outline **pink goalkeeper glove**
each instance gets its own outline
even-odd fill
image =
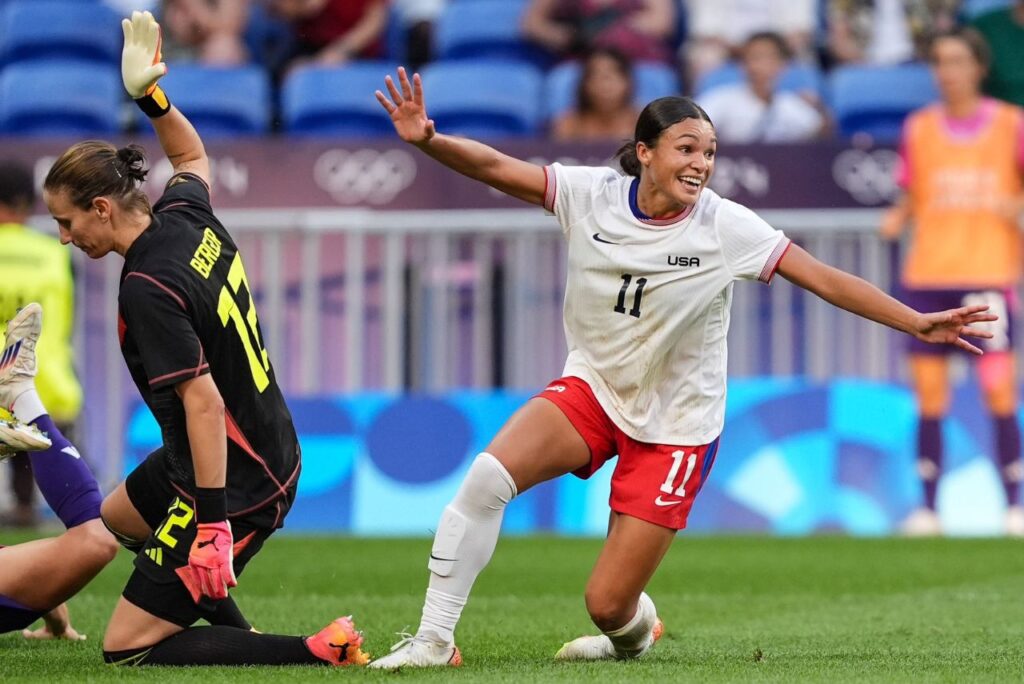
[[[230,522],[224,521],[213,523],[198,523],[196,536],[191,548],[187,567],[178,569],[177,572],[197,603],[203,595],[216,600],[227,598],[228,588],[238,586],[233,569],[233,541]]]

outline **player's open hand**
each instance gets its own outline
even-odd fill
[[[919,315],[914,333],[915,337],[926,342],[938,344],[951,344],[965,350],[979,355],[983,353],[979,348],[967,341],[964,337],[990,339],[994,335],[983,324],[998,320],[998,316],[988,312],[989,307],[985,305],[974,305],[938,312]]]
[[[385,84],[390,95],[390,99],[381,90],[375,91],[375,96],[390,116],[397,133],[402,140],[414,144],[422,144],[428,142],[436,133],[434,121],[427,117],[424,102],[422,82],[419,74],[414,74],[411,83],[404,67],[398,67],[399,91],[390,75],[385,77]]]
[[[122,77],[125,88],[132,98],[138,99],[150,93],[158,81],[167,71],[167,65],[161,61],[161,31],[159,25],[150,12],[134,11],[130,19],[122,19],[124,42],[122,54]]]
[[[36,630],[24,629],[21,634],[25,639],[34,640],[57,640],[80,641],[86,640],[86,635],[78,633],[70,624],[69,613],[66,604],[62,604],[43,616],[44,625]]]

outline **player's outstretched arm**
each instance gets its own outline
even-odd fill
[[[211,375],[207,374],[181,382],[175,387],[184,407],[187,431],[194,468],[196,485],[195,510],[197,533],[191,548],[187,567],[179,569],[179,575],[198,603],[201,594],[215,599],[227,598],[227,589],[237,585],[233,570],[233,540],[231,528],[227,519],[226,498],[227,441],[223,399]]]
[[[398,87],[389,74],[384,80],[390,97],[379,90],[375,92],[377,99],[390,116],[397,134],[405,141],[418,147],[427,154],[455,171],[530,203],[543,206],[546,178],[542,167],[504,154],[487,145],[469,139],[436,133],[434,121],[428,118],[425,106],[422,82],[419,74],[414,74],[411,82],[404,67],[398,67]]]
[[[980,355],[981,351],[963,337],[992,338],[992,333],[971,325],[997,320],[997,316],[987,313],[988,306],[973,306],[932,313],[922,314],[910,308],[861,278],[822,263],[798,246],[792,245],[779,263],[778,273],[790,281],[840,308],[935,344],[950,344]]]
[[[192,125],[182,113],[169,102],[166,95],[158,84],[159,79],[167,73],[167,65],[161,61],[161,29],[151,13],[135,11],[130,18],[122,21],[124,44],[122,55],[122,75],[125,89],[149,119],[153,126],[163,149],[176,173],[188,172],[197,175],[210,185],[209,163],[203,143]]]

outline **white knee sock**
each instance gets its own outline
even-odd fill
[[[652,632],[657,618],[656,608],[650,597],[645,593],[641,593],[636,614],[627,624],[620,628],[605,633],[611,641],[619,658],[634,658],[638,657],[648,650],[653,642]]]
[[[18,396],[14,401],[10,409],[17,420],[23,423],[29,423],[47,413],[34,386],[33,386]]]
[[[472,464],[455,497],[442,514],[435,537],[428,566],[431,574],[418,635],[447,644],[454,642],[453,633],[476,577],[490,560],[497,542],[505,507],[517,493],[515,483],[507,471],[495,457],[487,453],[481,453]]]

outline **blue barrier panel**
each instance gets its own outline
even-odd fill
[[[850,380],[818,385],[798,380],[756,379],[731,382],[726,427],[716,465],[695,504],[688,529],[699,532],[737,531],[794,534],[830,532],[869,535],[889,534],[920,501],[920,488],[914,470],[915,415],[912,397],[904,387]],[[302,443],[304,463],[297,502],[287,520],[288,530],[350,533],[360,535],[430,535],[442,509],[455,492],[472,459],[529,394],[466,392],[430,396],[371,393],[321,398],[292,398],[289,402]],[[969,385],[957,392],[952,418],[945,423],[946,469],[939,491],[939,509],[946,529],[953,534],[999,534],[1006,501],[991,456],[990,425],[976,388]],[[585,482],[570,475],[528,491],[509,506],[504,522],[506,533],[550,532],[578,535],[603,535],[608,521],[607,499],[613,463]],[[127,472],[160,443],[159,431],[147,409],[141,403],[131,415],[126,438]]]

